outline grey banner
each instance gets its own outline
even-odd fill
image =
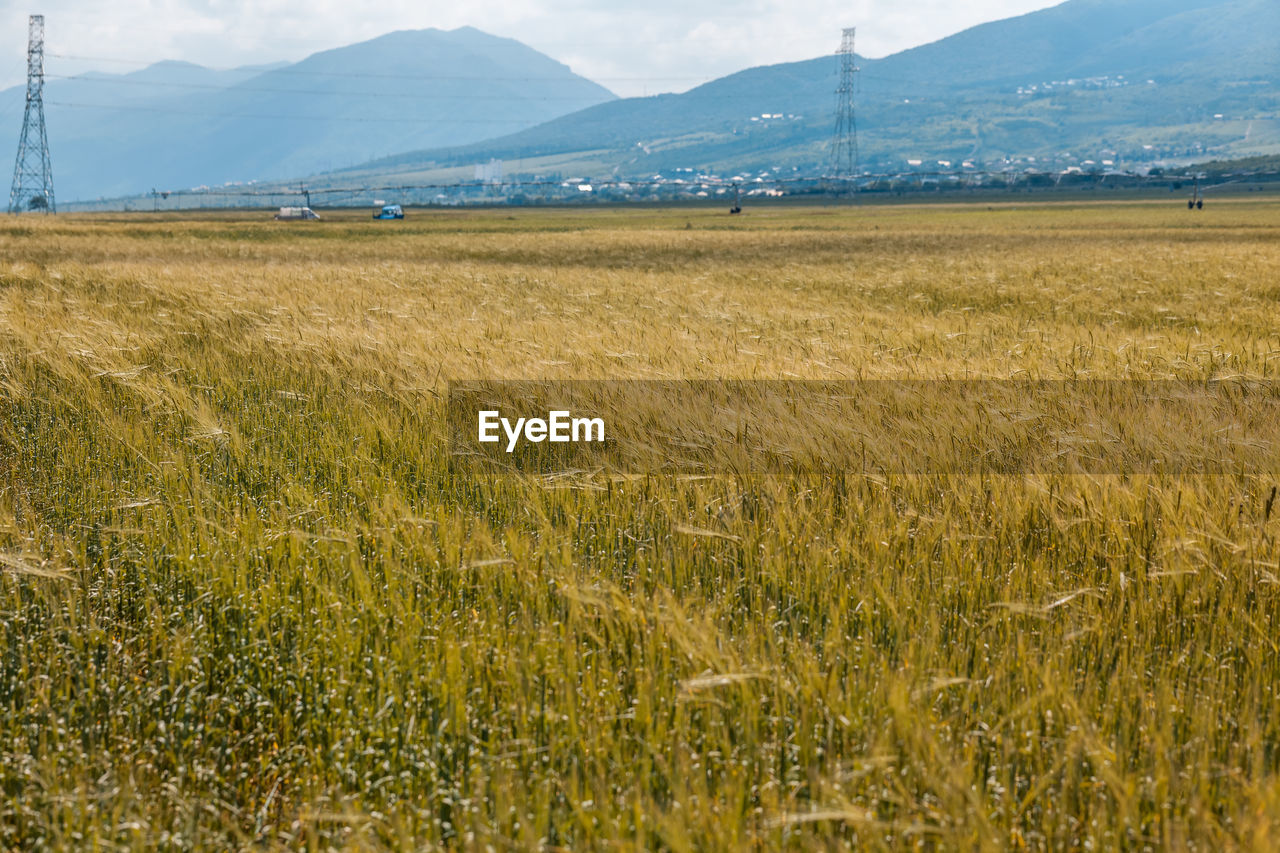
[[[672,473],[702,474],[837,471],[876,474],[991,473],[1256,473],[1280,471],[1280,383],[1234,379],[1209,381],[1057,380],[952,380],[758,381],[740,380],[462,381],[449,384],[448,415],[451,452],[458,463],[529,472],[604,471],[625,474]]]

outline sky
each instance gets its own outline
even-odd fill
[[[21,84],[25,78],[26,16],[33,11],[46,17],[46,72],[65,75],[92,70],[124,73],[167,58],[220,68],[298,60],[312,53],[403,29],[476,27],[490,33],[518,39],[625,97],[684,90],[746,67],[812,58],[836,51],[842,27],[857,26],[859,55],[879,57],[932,41],[974,25],[1055,5],[1057,0],[795,0],[537,0],[465,0],[451,3],[410,0],[117,0],[28,0],[24,3],[0,0],[0,88]]]

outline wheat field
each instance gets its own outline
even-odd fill
[[[1280,467],[1221,475],[837,475],[559,478],[467,470],[450,457],[442,424],[450,379],[1272,378],[1280,353],[1280,205],[1231,201],[1190,214],[1176,198],[1168,203],[755,208],[736,218],[716,209],[414,211],[400,224],[339,212],[318,223],[273,223],[267,214],[8,217],[0,227],[0,847],[11,849],[962,849],[1276,849],[1280,839]],[[1153,421],[1133,428],[1172,441],[1180,425]]]

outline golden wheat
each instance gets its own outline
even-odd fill
[[[16,218],[0,224],[0,846],[11,848],[301,847],[949,849],[1273,848],[1280,843],[1280,534],[1274,472],[1201,477],[996,475],[568,478],[473,472],[449,457],[443,420],[446,381],[481,378],[1270,378],[1280,347],[1280,206],[1226,202],[1193,216],[1176,204],[753,209],[740,218],[705,209],[413,213],[405,222],[274,223],[255,216]],[[1179,424],[1143,423],[1157,441]]]

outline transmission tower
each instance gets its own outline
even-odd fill
[[[856,79],[859,69],[856,64],[855,45],[856,28],[843,28],[841,46],[837,54],[839,61],[839,81],[836,92],[836,118],[832,146],[832,178],[856,178],[858,167],[858,149],[855,110]]]
[[[50,213],[56,212],[51,165],[46,133],[43,99],[44,77],[44,15],[30,15],[29,23],[28,74],[25,113],[15,166],[8,211],[14,213],[32,211]]]

